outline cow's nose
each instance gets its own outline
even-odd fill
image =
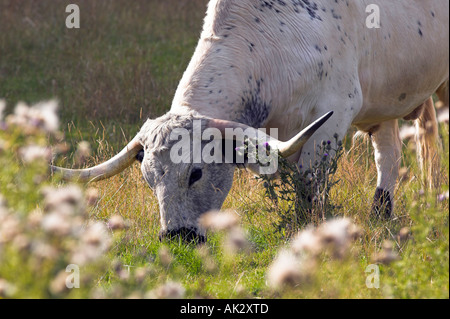
[[[164,239],[169,239],[169,240],[182,238],[181,239],[184,241],[191,243],[205,243],[207,239],[207,237],[198,233],[195,229],[191,228],[181,227],[181,228],[170,230],[160,232],[159,236],[160,242]]]

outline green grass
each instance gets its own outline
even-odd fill
[[[407,143],[403,150],[402,166],[409,168],[408,177],[397,187],[395,218],[388,220],[374,220],[369,214],[376,183],[376,171],[371,147],[364,143],[352,148],[348,138],[343,142],[346,150],[339,162],[336,177],[340,182],[330,190],[329,201],[334,207],[333,216],[350,218],[362,228],[362,235],[352,246],[350,256],[341,262],[322,255],[313,281],[278,291],[268,287],[266,277],[267,271],[280,249],[289,243],[292,230],[281,226],[277,208],[267,197],[262,183],[244,172],[237,172],[234,185],[224,204],[224,209],[234,210],[240,217],[240,224],[247,234],[250,250],[230,256],[223,247],[226,233],[209,234],[207,245],[202,248],[176,241],[160,243],[158,236],[160,227],[158,202],[144,181],[137,164],[109,180],[93,184],[99,191],[99,202],[87,210],[86,220],[107,222],[112,215],[119,215],[129,221],[129,228],[115,234],[113,243],[105,258],[83,270],[81,290],[69,290],[58,296],[49,292],[48,285],[69,260],[64,249],[61,258],[35,269],[31,263],[24,266],[22,253],[10,248],[1,255],[0,277],[16,285],[17,289],[12,297],[42,297],[92,298],[102,289],[108,297],[142,296],[168,281],[180,282],[186,290],[186,298],[449,298],[448,200],[438,201],[434,192],[422,192],[423,187],[413,151]],[[0,97],[7,100],[9,113],[20,100],[31,103],[56,97],[60,102],[60,127],[71,150],[60,158],[63,165],[72,166],[72,154],[79,141],[88,140],[95,151],[87,164],[96,164],[115,154],[136,133],[147,116],[156,117],[169,109],[176,87],[193,52],[200,32],[207,1],[77,1],[81,11],[81,29],[68,31],[64,25],[66,14],[64,1],[0,1]],[[58,184],[57,179],[36,184],[35,176],[46,173],[46,166],[25,166],[17,159],[17,149],[29,139],[21,133],[0,131],[0,139],[14,145],[0,151],[1,194],[6,198],[11,209],[26,217],[32,210],[43,207],[42,196],[38,191],[41,186]],[[365,285],[367,275],[364,271],[385,240],[391,240],[401,259],[389,265],[381,265],[380,289],[368,289]],[[441,125],[440,130],[443,141],[440,193],[448,190],[449,162],[448,125]],[[398,234],[403,227],[410,227],[413,236],[406,242],[398,240]],[[32,139],[42,144],[50,142],[42,135]],[[139,268],[146,268],[144,279],[138,278]],[[26,234],[43,238],[43,234],[27,230]],[[170,258],[163,254],[168,250]]]

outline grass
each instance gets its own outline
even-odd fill
[[[335,177],[340,182],[329,191],[328,202],[333,205],[332,216],[348,217],[361,227],[362,235],[352,246],[350,255],[344,260],[335,260],[326,255],[321,256],[313,281],[276,291],[267,285],[267,271],[280,250],[289,243],[293,232],[288,227],[281,227],[277,208],[267,196],[262,182],[241,171],[236,174],[234,184],[222,208],[236,212],[250,244],[250,251],[230,255],[224,247],[226,233],[211,233],[205,247],[200,248],[177,241],[159,242],[159,210],[157,200],[143,180],[137,164],[109,180],[89,185],[99,189],[99,201],[87,210],[87,221],[106,221],[118,214],[130,223],[128,229],[114,234],[114,241],[101,265],[91,264],[81,289],[53,295],[46,288],[59,269],[64,269],[66,258],[38,269],[24,267],[18,254],[12,252],[8,263],[0,262],[0,277],[12,282],[18,287],[13,297],[46,297],[89,298],[97,296],[117,297],[142,296],[169,281],[179,282],[186,289],[185,296],[191,298],[449,298],[448,199],[440,201],[434,192],[424,191],[414,153],[407,142],[404,147],[402,167],[408,167],[408,173],[395,191],[395,218],[388,220],[372,219],[369,213],[376,184],[376,171],[371,146],[363,143],[352,147],[348,137],[344,142],[345,151],[339,161]],[[97,164],[112,156],[137,132],[146,117],[157,117],[168,110],[177,85],[195,47],[200,31],[207,0],[161,1],[77,1],[81,12],[81,29],[65,29],[65,1],[0,1],[0,96],[8,101],[7,112],[11,112],[16,102],[22,100],[31,103],[56,97],[60,102],[60,122],[70,152],[60,158],[67,167],[73,164],[73,152],[80,141],[87,140],[93,148],[93,155],[86,164]],[[9,141],[18,147],[1,152],[1,192],[14,210],[26,215],[35,208],[42,208],[42,197],[36,190],[35,174],[43,167],[25,167],[15,159],[17,148],[27,139],[16,132],[0,135],[0,140]],[[372,256],[381,251],[385,240],[391,240],[401,259],[389,265],[380,265],[380,289],[367,289],[365,268],[373,263]],[[440,193],[449,190],[449,173],[448,124],[441,124],[440,131],[443,142]],[[406,241],[399,240],[399,232],[405,227],[411,228],[411,238]],[[42,136],[36,142],[43,144],[50,142]],[[138,274],[141,269],[146,270],[143,280]],[[47,181],[43,184],[55,185],[58,181]],[[43,277],[33,284],[35,276]],[[98,293],[99,287],[107,292]]]

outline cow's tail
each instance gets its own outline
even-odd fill
[[[415,120],[416,133],[417,156],[420,168],[422,172],[422,178],[427,187],[431,189],[433,188],[438,189],[440,186],[440,158],[439,151],[441,147],[438,130],[438,124],[433,101],[431,97],[424,103],[423,113]]]

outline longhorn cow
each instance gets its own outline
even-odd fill
[[[65,179],[77,179],[83,182],[102,180],[119,173],[140,158],[143,177],[155,193],[159,202],[162,237],[182,233],[205,241],[205,233],[198,224],[198,217],[207,211],[221,207],[231,187],[236,166],[232,163],[172,163],[169,152],[174,143],[169,137],[174,128],[184,128],[192,132],[193,120],[200,120],[203,128],[278,128],[278,138],[284,142],[271,138],[272,146],[290,159],[306,167],[313,161],[315,148],[322,140],[331,140],[334,133],[344,137],[351,125],[370,135],[374,147],[378,177],[373,210],[388,217],[392,209],[392,197],[397,178],[401,154],[401,141],[399,137],[398,119],[403,118],[416,121],[418,127],[425,131],[418,138],[424,159],[431,157],[436,148],[436,118],[431,95],[448,84],[449,68],[449,0],[358,0],[210,0],[202,32],[193,56],[177,88],[170,111],[158,119],[148,119],[140,131],[122,151],[107,162],[91,168],[74,170],[52,167],[54,172],[60,172]],[[367,16],[366,9],[372,3],[379,7],[380,28],[369,28],[366,24]],[[301,130],[324,114],[328,114],[306,130]]]

